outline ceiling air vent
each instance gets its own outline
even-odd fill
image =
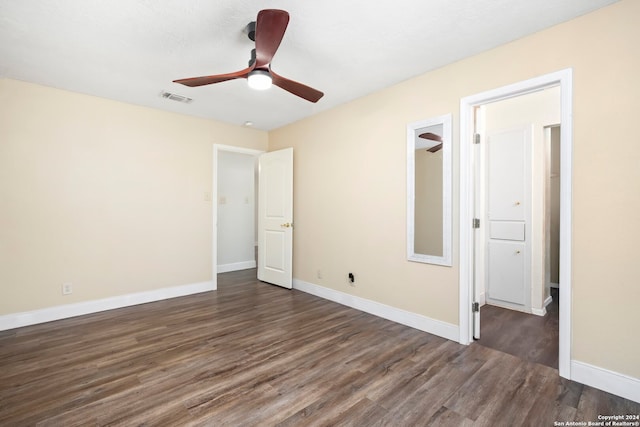
[[[171,100],[188,104],[192,102],[193,100],[194,99],[190,98],[180,95],[171,93],[164,91],[163,90],[160,94],[161,97]]]

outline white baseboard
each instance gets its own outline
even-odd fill
[[[36,310],[0,316],[0,331],[83,315],[119,308],[178,297],[215,290],[213,281],[203,282],[136,293],[76,303],[57,306]]]
[[[459,341],[459,329],[458,325],[448,323],[366,299],[307,282],[297,279],[293,279],[293,288],[325,299],[393,321],[408,326],[457,342]]]
[[[486,303],[486,294],[487,293],[483,292],[479,295],[479,301],[478,301],[480,306],[484,306]]]
[[[257,261],[253,260],[248,261],[233,263],[218,265],[217,268],[217,273],[223,273],[247,269],[256,268],[256,262]]]
[[[543,305],[544,306],[540,309],[536,308],[532,308],[531,310],[532,314],[540,316],[544,316],[547,314],[546,307],[552,302],[552,298],[553,297],[549,296],[544,300]]]
[[[574,360],[571,360],[571,379],[573,380],[621,397],[640,403],[640,379],[632,377]]]
[[[541,309],[535,308],[531,308],[531,313],[538,316],[545,316],[547,313],[546,308],[544,307]]]

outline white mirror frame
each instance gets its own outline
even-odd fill
[[[448,114],[407,124],[407,259],[412,261],[447,266],[452,266],[452,230],[451,223],[452,219],[451,192],[452,168],[451,154],[452,150],[452,114]],[[415,235],[415,146],[417,130],[436,125],[442,125],[443,129],[442,141],[443,163],[443,177],[442,181],[443,187],[443,227],[442,231],[443,241],[443,256],[437,256],[415,253],[414,243]]]

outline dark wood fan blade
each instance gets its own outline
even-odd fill
[[[441,143],[437,145],[426,150],[429,152],[434,153],[442,149],[443,144]]]
[[[306,100],[314,103],[323,97],[324,93],[312,88],[297,82],[288,79],[278,75],[271,70],[270,72],[272,77],[272,83],[277,86],[289,92]]]
[[[442,142],[442,138],[438,135],[430,132],[426,132],[419,135],[419,137],[424,139],[431,140],[439,142]]]
[[[197,77],[175,80],[172,82],[186,85],[184,86],[194,87],[212,84],[222,82],[239,78],[247,78],[249,72],[253,70],[254,65],[243,70],[231,73],[207,76]]]
[[[280,44],[289,22],[289,15],[286,11],[274,9],[266,9],[260,11],[257,17],[255,34],[256,56],[256,68],[266,67],[270,63]]]

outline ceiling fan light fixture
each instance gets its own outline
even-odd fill
[[[262,70],[254,70],[249,73],[247,78],[249,87],[256,90],[265,90],[270,88],[272,84],[272,80],[271,76],[268,71]]]
[[[255,25],[252,23],[247,26],[246,31],[255,45],[247,68],[235,72],[229,73],[174,80],[173,82],[190,87],[198,87],[242,78],[248,80],[248,86],[253,89],[260,90],[265,90],[274,85],[294,95],[313,103],[321,99],[324,94],[320,91],[281,76],[271,70],[271,62],[282,40],[289,22],[289,15],[287,11],[276,9],[259,10]]]

